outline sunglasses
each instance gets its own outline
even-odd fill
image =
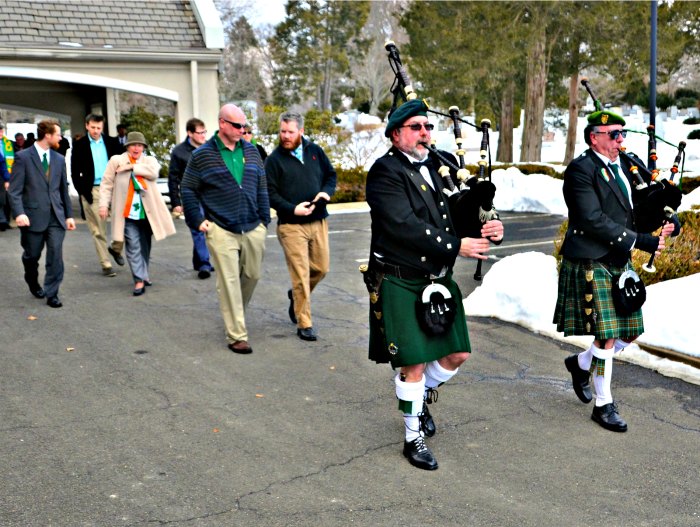
[[[606,134],[613,140],[617,140],[619,136],[622,136],[622,138],[626,138],[627,134],[627,130],[611,130],[613,131],[601,132],[594,132],[592,133],[599,134]]]
[[[426,131],[431,131],[434,129],[434,125],[430,123],[412,123],[412,124],[400,126],[399,128],[405,128],[403,127],[409,128],[413,131],[419,131],[424,127]]]
[[[240,129],[239,130],[245,127],[245,123],[242,124],[240,123],[235,122],[222,118],[219,119],[229,124],[236,129]]]

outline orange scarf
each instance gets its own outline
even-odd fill
[[[129,187],[127,193],[127,197],[124,210],[123,211],[123,217],[127,218],[129,216],[132,206],[133,199],[135,191],[140,191],[148,188],[146,182],[142,176],[135,176],[133,170],[132,171],[130,176]],[[132,165],[136,163],[136,160],[129,155],[129,160]]]

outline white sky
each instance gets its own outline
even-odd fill
[[[286,0],[253,0],[252,7],[249,12],[249,22],[255,27],[266,24],[276,25],[284,19]]]

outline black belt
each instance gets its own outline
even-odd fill
[[[410,280],[419,279],[430,279],[430,274],[424,271],[413,268],[403,266],[399,266],[375,260],[374,260],[377,270],[382,273],[391,275],[401,279],[406,279]]]

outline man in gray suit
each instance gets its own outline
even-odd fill
[[[25,273],[25,279],[32,294],[38,298],[47,298],[47,303],[50,307],[57,308],[63,306],[58,296],[58,291],[64,275],[64,268],[62,256],[62,246],[66,230],[72,230],[76,228],[72,213],[72,207],[68,191],[65,158],[53,149],[57,147],[61,138],[60,126],[53,120],[44,120],[37,124],[38,139],[32,147],[21,151],[16,155],[9,187],[9,194],[12,211],[17,225],[21,232],[21,244],[24,250],[22,257]],[[47,247],[45,279],[43,289],[38,283],[38,264],[44,245]]]

